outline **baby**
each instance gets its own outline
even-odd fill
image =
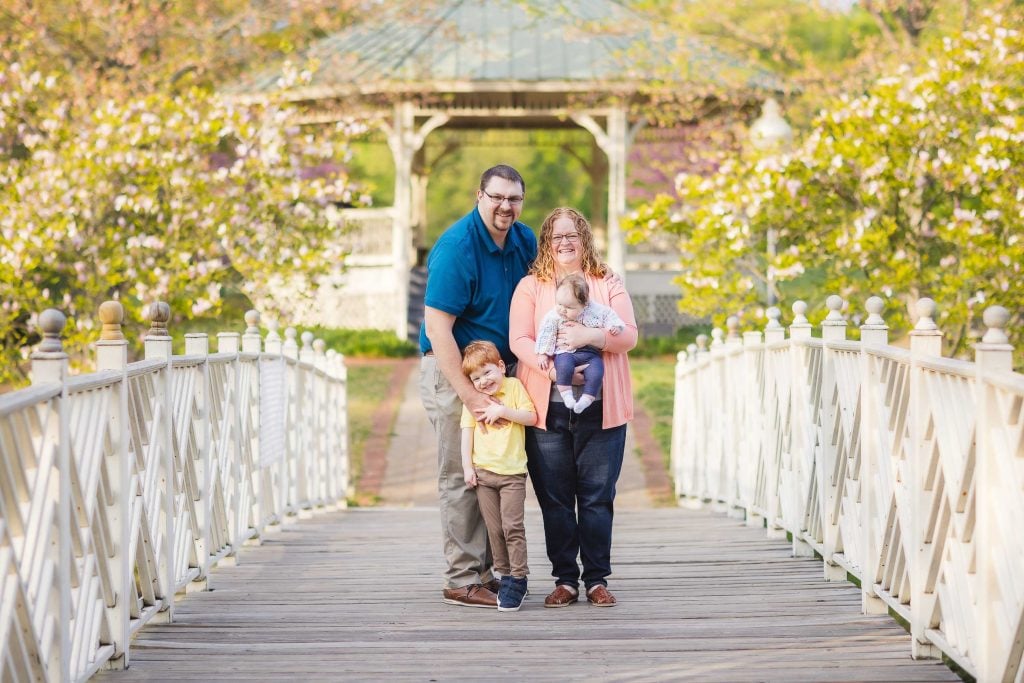
[[[590,301],[588,286],[583,276],[572,274],[563,279],[556,289],[556,305],[541,321],[536,342],[537,363],[541,370],[547,370],[552,357],[556,373],[556,386],[567,408],[579,414],[595,401],[603,381],[604,369],[601,352],[591,347],[576,349],[557,344],[557,332],[563,324],[570,321],[591,328],[602,328],[612,335],[618,335],[625,327],[625,323],[614,310],[601,304]],[[571,383],[575,367],[584,364],[589,366],[583,369],[584,381],[583,392],[579,399],[574,399]]]

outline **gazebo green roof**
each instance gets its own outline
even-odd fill
[[[359,23],[315,43],[294,61],[314,60],[320,64],[309,83],[290,92],[294,99],[317,99],[355,93],[523,91],[622,92],[654,77],[676,84],[723,86],[775,91],[784,89],[778,77],[691,38],[684,43],[689,63],[679,71],[670,62],[678,44],[652,19],[615,0],[449,0],[420,6],[418,2],[379,2],[379,11]],[[258,95],[277,89],[280,70],[267,69],[232,88],[238,94]]]

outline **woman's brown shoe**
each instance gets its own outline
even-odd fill
[[[599,607],[610,607],[615,605],[617,601],[613,594],[604,586],[599,584],[588,591],[587,596],[588,601],[591,605]]]
[[[570,586],[564,585],[558,585],[545,599],[544,606],[550,608],[565,607],[578,601],[578,590],[574,590]]]

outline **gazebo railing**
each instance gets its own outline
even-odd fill
[[[946,656],[979,681],[1021,680],[1024,630],[1024,375],[1012,372],[1012,352],[1005,331],[1009,313],[1000,307],[988,308],[983,318],[989,330],[975,347],[974,363],[941,357],[941,334],[934,321],[935,303],[925,298],[918,303],[919,321],[911,334],[909,350],[890,346],[880,298],[869,299],[860,341],[847,341],[842,298],[832,296],[819,338],[812,338],[804,302],[796,302],[788,339],[774,307],[764,332],[738,334],[736,318],[730,318],[728,336],[715,329],[710,350],[705,337],[678,356],[671,461],[677,494],[682,505],[708,504],[767,529],[768,536],[791,539],[794,556],[821,556],[826,580],[852,580],[860,584],[864,613],[891,613],[910,626],[913,657]]]
[[[173,620],[175,594],[207,587],[212,567],[232,563],[245,542],[256,542],[290,516],[343,506],[348,486],[346,375],[343,358],[305,332],[301,350],[290,327],[283,345],[273,324],[263,351],[256,310],[246,314],[246,333],[219,333],[217,353],[209,353],[206,334],[186,334],[185,355],[172,356],[168,305],[159,302],[151,307],[152,326],[145,339],[145,360],[128,363],[121,304],[107,301],[99,310],[104,327],[97,345],[97,372],[70,377],[60,338],[65,316],[52,309],[39,316],[44,339],[32,357],[32,387],[0,396],[0,576],[4,577],[0,606],[0,680],[83,681],[102,667],[121,668],[128,666],[131,636],[147,622]]]

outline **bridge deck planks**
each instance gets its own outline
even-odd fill
[[[890,617],[860,615],[858,589],[847,583],[824,583],[820,561],[789,558],[789,546],[725,517],[674,508],[617,512],[611,587],[621,602],[616,608],[598,609],[584,603],[561,609],[543,609],[543,596],[552,588],[538,513],[528,512],[532,594],[518,614],[447,606],[440,601],[441,568],[438,512],[425,508],[343,510],[287,525],[259,547],[244,548],[239,566],[214,570],[211,591],[193,594],[178,602],[175,624],[147,626],[133,642],[130,670],[98,674],[99,681],[363,681],[367,680],[444,681],[516,680],[549,681],[954,681],[959,679],[940,662],[911,660],[909,637]]]

